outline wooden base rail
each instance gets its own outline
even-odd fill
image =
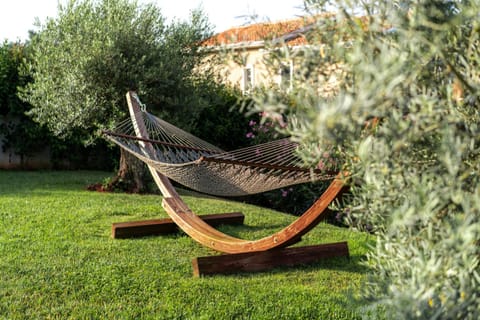
[[[164,219],[157,219],[116,223],[112,223],[112,238],[118,239],[131,238],[175,233],[180,230],[170,217]],[[214,227],[221,225],[243,225],[245,216],[240,212],[231,212],[233,213],[214,214],[198,216],[204,221],[211,226]]]
[[[192,260],[193,273],[196,277],[208,275],[221,274],[229,274],[245,272],[254,272],[270,270],[274,268],[288,266],[297,266],[312,263],[323,259],[337,257],[349,257],[349,252],[347,242],[341,242],[337,243],[298,247],[293,247],[264,251],[244,253],[219,255],[215,256],[197,257]]]

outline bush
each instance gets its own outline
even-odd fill
[[[372,270],[371,279],[365,286],[363,298],[370,302],[364,316],[404,319],[477,319],[480,315],[480,203],[479,199],[480,189],[480,71],[479,1],[364,1],[361,6],[347,1],[335,1],[339,12],[334,18],[319,18],[316,29],[309,34],[312,44],[303,55],[308,62],[297,68],[293,99],[295,103],[289,106],[273,94],[256,96],[257,110],[273,114],[289,110],[298,125],[287,130],[304,145],[318,145],[317,152],[303,154],[310,163],[318,163],[323,152],[322,145],[335,145],[337,154],[345,162],[345,169],[351,172],[352,197],[348,206],[349,218],[360,226],[371,226],[377,237],[376,245],[368,256],[368,264]],[[326,58],[328,63],[342,65],[343,75],[337,79],[338,90],[334,96],[319,96],[325,77],[324,70]],[[324,11],[326,1],[307,1],[312,9]],[[374,130],[364,130],[373,116],[380,121]],[[353,17],[352,12],[367,12],[364,18]]]
[[[276,210],[299,216],[303,214],[321,195],[327,187],[331,179],[327,179],[309,183],[292,186],[255,195],[248,197],[247,201]],[[247,98],[243,102],[249,111],[248,130],[245,136],[250,140],[250,146],[288,137],[289,135],[286,129],[290,121],[288,112],[270,114],[263,112],[253,112],[255,109],[255,100],[252,101]],[[273,90],[284,103],[292,108],[292,101],[280,91],[275,88],[260,88],[257,93],[268,94],[269,90]],[[326,168],[335,170],[337,164],[333,157],[328,154],[316,165]],[[328,217],[329,222],[339,225],[344,225],[337,212],[333,212],[332,216]]]
[[[51,155],[51,164],[53,169],[94,169],[111,170],[114,166],[113,156],[118,154],[107,147],[105,142],[101,142],[94,145],[84,146],[79,140],[62,140],[53,136],[45,127],[33,121],[27,114],[33,108],[30,104],[18,99],[18,87],[26,86],[32,79],[22,71],[22,63],[30,58],[30,43],[12,43],[4,42],[0,49],[0,121],[0,134],[3,138],[0,144],[3,151],[11,149],[22,158],[31,157],[49,147]]]
[[[248,129],[248,122],[247,118],[240,108],[240,101],[241,93],[234,89],[212,82],[203,86],[201,92],[203,92],[204,99],[208,102],[201,110],[196,121],[191,130],[193,134],[206,141],[225,150],[234,150],[249,145],[249,139],[245,136]]]
[[[0,47],[0,121],[0,134],[3,138],[0,145],[3,151],[7,149],[11,149],[23,158],[44,150],[45,146],[51,137],[45,128],[33,122],[25,113],[31,109],[31,105],[20,100],[17,96],[17,87],[22,86],[29,82],[30,78],[19,71],[19,68],[28,55],[28,48],[25,44],[4,42]]]

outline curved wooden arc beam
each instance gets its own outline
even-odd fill
[[[304,214],[292,223],[283,229],[269,236],[256,240],[244,240],[227,235],[213,228],[204,222],[185,205],[180,199],[172,198],[164,198],[162,205],[174,222],[186,233],[198,242],[217,251],[228,253],[239,253],[270,250],[276,248],[286,247],[296,242],[305,234],[318,224],[324,217],[328,209],[329,204],[339,195],[344,186],[343,179],[339,177],[334,180],[323,194]]]
[[[344,186],[344,178],[348,173],[339,173],[319,199],[301,216],[292,223],[283,229],[269,236],[256,240],[247,240],[236,238],[221,232],[207,224],[188,207],[180,197],[170,182],[168,178],[159,173],[153,168],[149,166],[150,171],[155,181],[162,193],[164,197],[162,204],[164,208],[172,220],[187,234],[192,238],[203,245],[218,251],[226,253],[239,253],[261,251],[269,250],[288,246],[296,242],[321,221],[328,210],[328,206],[338,197]],[[137,136],[147,139],[149,138],[144,124],[141,118],[140,107],[134,92],[130,92],[126,94],[131,116]],[[153,147],[148,142],[142,141],[143,152],[149,157],[153,156]]]
[[[138,98],[135,92],[129,91],[126,96],[129,109],[130,116],[132,120],[135,132],[139,138],[147,138],[144,140],[140,140],[139,143],[142,148],[142,152],[148,157],[155,158],[155,151],[151,143],[148,142],[149,137],[148,136],[146,127],[144,122],[142,118],[141,109],[139,103]],[[148,166],[150,172],[155,182],[159,188],[161,192],[164,197],[180,197],[172,185],[169,179],[165,176],[159,173],[153,168],[150,166]]]

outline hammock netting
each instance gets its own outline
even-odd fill
[[[139,134],[138,125],[133,121],[129,119],[119,123],[112,131],[104,131],[105,137],[132,154],[165,176],[183,185],[200,192],[220,196],[241,196],[258,193],[313,181],[332,179],[338,171],[325,172],[321,170],[305,168],[302,161],[297,155],[298,145],[287,138],[227,152],[143,110],[136,114],[136,119],[142,119],[146,134]]]

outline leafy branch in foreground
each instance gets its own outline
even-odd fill
[[[318,19],[315,30],[308,35],[311,45],[301,53],[284,47],[290,57],[301,54],[306,60],[296,71],[296,80],[288,102],[271,92],[255,96],[256,108],[270,114],[289,113],[290,120],[289,134],[310,147],[303,157],[311,163],[317,163],[325,150],[323,146],[334,146],[338,157],[344,161],[346,169],[351,172],[352,198],[347,204],[350,222],[357,227],[371,226],[377,237],[376,245],[367,258],[373,272],[362,296],[371,303],[365,309],[365,316],[405,319],[419,318],[476,319],[480,314],[480,200],[480,116],[479,112],[480,64],[479,1],[440,1],[363,1],[359,4],[348,1],[335,1],[338,15]],[[325,62],[328,58],[328,63],[340,65],[343,71],[341,77],[337,77],[337,90],[334,95],[321,95],[325,81]],[[306,1],[307,7],[321,11],[328,7],[325,1]],[[380,121],[375,128],[364,130],[373,117]],[[311,146],[317,146],[314,154]]]

